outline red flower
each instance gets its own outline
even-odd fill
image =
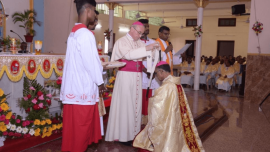
[[[56,82],[59,86],[62,82],[63,81],[58,79]]]
[[[17,118],[16,123],[20,123],[21,121],[22,120],[18,119]]]
[[[28,113],[30,112],[30,107],[26,109],[25,112]]]
[[[45,106],[43,106],[43,109],[46,110],[48,108]]]
[[[44,94],[40,91],[38,91],[37,94],[39,96],[43,95]]]
[[[7,136],[8,134],[8,132],[6,131],[2,133],[4,134],[2,135]]]
[[[34,110],[39,110],[40,108],[38,104],[35,104],[33,107]]]
[[[5,121],[6,116],[5,115],[1,115],[0,117],[0,121]]]
[[[14,136],[19,137],[21,137],[22,134],[18,133],[15,133]]]
[[[7,125],[9,124],[9,120],[7,118],[5,121],[6,126]]]
[[[27,98],[30,99],[31,97],[30,93],[29,95],[28,93]]]
[[[22,125],[24,128],[27,124],[25,120],[22,124]]]
[[[30,124],[30,121],[28,120],[25,121],[27,126],[28,125]]]
[[[13,116],[10,118],[15,119],[15,115],[11,115]]]
[[[14,136],[14,133],[12,132],[10,132],[9,131],[8,136]]]
[[[47,102],[50,107],[51,103],[51,100],[49,99],[45,101]]]

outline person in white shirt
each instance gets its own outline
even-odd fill
[[[144,58],[142,64],[143,62],[142,77],[142,97],[142,124],[146,125],[148,121],[147,117],[148,113],[148,99],[154,94],[154,90],[158,88],[160,86],[159,81],[158,81],[153,77],[150,88],[149,89],[148,97],[146,97],[148,85],[148,83],[150,80],[150,73],[147,73],[147,63],[146,58]],[[145,30],[142,36],[141,37],[141,41],[145,43],[147,45],[155,43],[155,40],[151,39],[148,37],[149,31],[149,23],[148,19],[140,19],[139,22],[140,22],[144,25],[145,29]]]
[[[96,4],[95,0],[75,0],[78,16],[78,21],[73,28],[68,38],[66,55],[63,73],[62,86],[61,85],[60,99],[64,105],[63,110],[63,126],[62,151],[71,151],[82,152],[86,150],[87,146],[93,142],[97,143],[101,138],[100,121],[97,102],[99,101],[99,94],[106,90],[103,83],[102,73],[103,69],[97,52],[96,43],[93,33],[87,29],[87,25],[95,20],[95,8]]]

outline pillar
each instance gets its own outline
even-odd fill
[[[195,61],[195,66],[194,83],[194,90],[199,90],[199,79],[200,73],[201,53],[202,37],[202,36],[196,38],[196,44]],[[203,8],[208,4],[208,0],[194,0],[194,1],[198,8],[197,17],[197,24],[198,26],[203,24],[203,10],[204,10]],[[202,28],[203,30],[203,25]]]
[[[105,3],[109,9],[109,31],[111,31],[109,45],[108,49],[112,49],[113,47],[113,35],[114,21],[114,9],[117,5],[118,4],[111,2],[113,3]]]

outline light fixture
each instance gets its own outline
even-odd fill
[[[36,51],[35,49],[35,55],[40,55],[41,54],[42,42],[43,41],[37,40],[35,42],[35,47]]]
[[[102,27],[101,24],[97,24],[96,27],[97,28],[101,28]]]
[[[120,27],[119,30],[121,32],[129,32],[131,30],[128,28],[124,27]]]

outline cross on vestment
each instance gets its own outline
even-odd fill
[[[137,72],[138,70],[138,69],[140,66],[137,61],[136,68],[137,66]]]

